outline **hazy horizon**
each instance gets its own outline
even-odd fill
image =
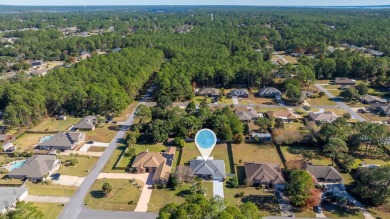
[[[316,6],[320,7],[335,6],[375,6],[390,5],[389,0],[371,0],[365,1],[343,0],[329,0],[325,3],[317,1],[307,0],[289,0],[287,3],[286,0],[275,0],[271,3],[266,0],[216,0],[212,1],[202,0],[187,0],[183,1],[177,0],[170,0],[164,1],[152,0],[136,1],[132,0],[128,1],[124,0],[113,0],[108,2],[103,0],[85,0],[80,3],[80,1],[72,0],[65,1],[53,0],[15,0],[11,2],[9,1],[0,0],[0,5],[13,6],[108,6],[112,5],[135,6],[145,6],[156,5],[177,6],[184,5],[182,6],[201,5],[224,5],[247,6]]]

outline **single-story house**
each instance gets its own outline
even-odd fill
[[[38,148],[45,150],[52,150],[50,149],[59,150],[72,150],[76,147],[78,146],[85,141],[85,133],[81,132],[59,132],[51,138],[47,140],[45,140],[38,144]]]
[[[11,141],[12,137],[11,135],[4,134],[0,134],[0,146],[4,145]]]
[[[341,183],[343,179],[339,172],[332,166],[315,166],[309,165],[308,167],[307,165],[306,171],[310,173],[317,181],[318,182]]]
[[[80,53],[80,58],[83,60],[91,57],[91,54],[89,52],[83,51]]]
[[[379,114],[384,114],[386,116],[390,116],[390,103],[372,103],[374,104],[370,104],[370,109]]]
[[[207,95],[209,97],[216,97],[218,98],[220,94],[220,90],[215,88],[206,88],[202,89],[200,92],[199,91],[197,95],[203,96]]]
[[[271,111],[267,112],[268,117],[275,118],[279,118],[283,120],[285,122],[289,122],[296,121],[298,118],[290,112],[285,110],[280,110],[282,111]]]
[[[199,157],[199,158],[191,160],[190,163],[190,167],[192,170],[194,175],[201,178],[206,179],[220,180],[220,181],[224,180],[226,176],[225,169],[225,165],[223,160],[214,160],[210,157],[206,162],[202,159],[204,158]]]
[[[249,95],[249,93],[247,89],[236,89],[231,91],[230,92],[230,96],[247,98]]]
[[[142,174],[145,173],[154,173],[153,178],[153,183],[159,185],[166,185],[168,182],[172,168],[173,163],[176,149],[176,147],[167,147],[166,151],[161,153],[157,152],[143,152],[137,155],[133,162],[131,166],[131,171]]]
[[[2,150],[5,152],[11,152],[15,151],[16,148],[13,143],[9,142],[7,143],[2,145]],[[1,143],[0,145],[1,147]]]
[[[260,89],[258,92],[260,97],[273,98],[280,99],[282,97],[282,93],[278,89],[271,87],[267,87]]]
[[[246,181],[247,185],[251,186],[255,186],[264,185],[265,187],[276,188],[284,188],[285,184],[285,180],[282,174],[282,173],[281,169],[279,165],[274,163],[260,163],[250,162],[246,162],[245,161],[244,166],[246,177]]]
[[[367,104],[382,103],[384,104],[387,103],[387,100],[381,98],[376,96],[369,95],[365,95],[361,97],[361,102]]]
[[[308,115],[308,116],[310,119],[311,120],[319,123],[328,122],[330,123],[336,120],[338,116],[332,112],[330,111],[321,113],[316,113],[310,112]]]
[[[356,86],[352,85],[342,85],[340,88],[340,90],[345,90],[350,88],[354,88]]]
[[[355,85],[356,83],[356,81],[355,80],[344,77],[336,77],[334,81],[334,84],[337,85]]]
[[[23,187],[0,187],[0,214],[5,214],[10,210],[14,209],[16,207],[16,203],[23,200],[28,194],[28,190]]]
[[[269,133],[260,133],[252,132],[251,135],[253,141],[256,137],[258,138],[260,142],[265,142],[272,141],[272,135]]]
[[[33,60],[35,61],[31,61],[31,66],[36,69],[44,67],[46,65],[43,61],[39,60]]]
[[[259,118],[257,111],[252,109],[253,110],[239,110],[235,111],[236,116],[238,117],[240,121],[245,122],[251,122]]]
[[[32,157],[28,158],[24,164],[19,168],[14,169],[6,175],[8,178],[17,179],[26,179],[30,181],[44,181],[46,177],[56,173],[60,167],[61,161],[57,159],[55,155],[33,155]]]
[[[97,118],[94,116],[87,116],[83,118],[77,123],[77,124],[73,126],[73,129],[83,131],[93,131],[95,129],[97,121]]]

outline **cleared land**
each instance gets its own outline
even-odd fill
[[[97,128],[93,131],[84,132],[86,133],[86,141],[92,141],[108,143],[112,140],[117,132],[116,130],[118,126],[117,125],[105,124],[104,127],[100,128]]]
[[[30,195],[45,196],[65,196],[69,197],[73,195],[76,191],[78,187],[71,186],[67,186],[52,184],[44,184],[39,183],[35,184],[35,183],[28,182],[24,185],[28,188],[28,192]]]
[[[113,120],[118,122],[122,122],[126,121],[126,120],[128,117],[134,110],[138,104],[138,101],[135,101],[129,105],[121,114],[116,117],[113,118]]]
[[[89,148],[88,151],[89,152],[104,152],[106,148],[106,147],[93,146]]]
[[[102,172],[107,173],[123,173],[123,170],[119,170],[115,169],[115,166],[119,159],[121,154],[126,148],[125,146],[121,145],[122,146],[118,146],[114,151],[111,157],[103,169]]]
[[[33,202],[32,204],[38,208],[38,210],[39,210],[44,214],[44,218],[57,218],[63,209],[64,207],[63,205],[55,203],[39,203]]]
[[[96,180],[92,186],[90,191],[86,197],[84,201],[87,206],[94,209],[104,210],[125,211],[133,211],[135,208],[141,193],[141,190],[135,187],[132,183],[127,180],[122,180],[107,179],[103,180]],[[112,192],[106,197],[102,190],[102,186],[104,182],[108,182],[112,187]],[[137,182],[141,185],[142,185],[142,182]]]
[[[32,134],[26,133],[22,135],[17,139],[13,142],[15,146],[21,149],[22,150],[33,151],[35,146],[39,143],[39,139],[43,136],[46,136],[43,134]]]
[[[306,101],[312,106],[333,106],[338,105],[333,100],[329,99],[329,97],[325,95],[326,96],[324,96],[320,98],[315,98],[307,99]]]
[[[61,174],[65,175],[78,176],[82,177],[83,176],[87,176],[89,172],[94,166],[96,163],[98,159],[98,157],[89,157],[79,156],[78,158],[77,156],[78,164],[77,162],[76,166],[67,166],[69,167],[62,165],[60,168],[58,172]],[[69,156],[60,156],[60,158],[62,161],[63,162],[72,158]]]
[[[43,119],[41,123],[38,125],[30,129],[32,131],[65,131],[69,129],[72,125],[77,123],[80,119],[80,118],[67,117],[67,119],[65,120],[57,120],[54,118],[47,118]]]
[[[297,145],[298,146],[281,146],[281,150],[287,162],[293,160],[303,160],[313,164],[314,165],[329,165],[332,163],[331,162],[330,158],[325,157],[321,155],[319,148],[305,146],[301,146]]]

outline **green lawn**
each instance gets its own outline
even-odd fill
[[[103,128],[98,127],[93,131],[89,131],[85,132],[86,134],[86,141],[102,142],[107,143],[111,142],[112,138],[113,139],[117,132],[116,130],[118,126],[116,125],[109,124],[105,124]]]
[[[328,90],[331,94],[337,97],[338,96],[340,96],[340,92],[341,94],[342,90]]]
[[[25,184],[28,189],[28,193],[31,195],[44,196],[42,195],[53,196],[67,196],[69,197],[73,195],[77,189],[77,187],[71,186],[67,186],[52,184],[47,184],[49,185],[39,183],[35,184],[35,183],[28,182]]]
[[[26,133],[22,135],[12,143],[18,148],[18,150],[24,151],[23,150],[33,151],[34,147],[35,144],[36,146],[39,142],[39,140],[42,136],[46,136],[43,134],[32,134]]]
[[[90,191],[87,195],[84,201],[86,205],[90,208],[102,210],[125,211],[133,211],[135,208],[141,193],[141,190],[138,189],[127,180],[109,179],[103,180],[96,180],[92,186]],[[102,190],[102,186],[104,182],[108,182],[112,186],[112,190],[111,194],[106,198]],[[128,204],[131,200],[134,204]]]
[[[326,211],[324,210],[323,212],[327,218],[342,219],[364,219],[364,215],[359,211],[352,213],[348,213],[344,211],[334,210],[336,211],[329,212],[331,211]]]
[[[300,218],[316,218],[316,215],[314,211],[312,210],[314,209],[295,209],[294,212],[295,217]]]
[[[282,146],[281,149],[284,156],[287,162],[293,160],[304,160],[310,162],[314,165],[329,165],[332,163],[331,162],[330,158],[325,157],[321,155],[321,153],[319,149],[315,147],[301,146],[295,145],[297,146]]]
[[[234,189],[224,187],[224,195],[228,205],[232,205],[236,206],[241,204],[245,202],[253,202],[258,206],[259,210],[263,216],[278,216],[280,211],[278,206],[277,201],[272,191],[266,191],[262,189],[256,189],[255,187],[235,188]],[[237,197],[235,196],[241,192],[245,192],[243,197]]]
[[[213,150],[212,154],[210,155],[212,156],[214,160],[224,160],[226,172],[228,173],[232,172],[230,165],[229,157],[227,148],[227,144],[217,144]],[[180,164],[183,165],[186,163],[189,163],[190,160],[197,158],[197,156],[201,156],[194,142],[191,143],[186,143],[183,149]]]
[[[23,181],[19,179],[11,179],[5,178],[5,175],[7,174],[0,174],[0,186],[3,185],[22,185]]]
[[[97,157],[89,157],[79,156],[78,158],[77,156],[78,163],[74,166],[70,166],[66,167],[65,165],[61,165],[61,166],[58,172],[61,174],[65,175],[78,176],[82,177],[88,175],[89,171],[91,171],[94,166],[99,158]],[[69,159],[71,159],[70,156],[60,156],[60,158],[63,162]]]
[[[191,185],[192,184],[184,184],[175,190],[167,189],[154,189],[151,196],[148,208],[149,213],[150,212],[158,212],[160,208],[161,208],[167,204],[172,203],[180,204],[184,202],[185,200],[185,196],[189,194],[189,189]],[[207,189],[207,195],[206,193],[207,198],[211,198],[213,195],[212,183],[210,182],[204,182],[204,184]]]
[[[165,151],[167,147],[166,146],[162,144],[144,145],[137,144],[132,147],[134,147],[136,151],[135,154],[138,155],[139,153],[148,151],[151,152],[160,152]],[[126,168],[130,163],[134,157],[128,157],[122,156],[117,166],[117,167]],[[178,156],[178,151],[176,155],[175,153],[175,156]]]
[[[363,163],[361,162],[365,162],[367,164],[372,164],[383,165],[381,166],[386,165],[390,165],[390,160],[386,161],[378,159],[372,159],[360,158],[362,159],[356,158],[354,163],[353,168],[357,168]]]
[[[126,147],[122,145],[119,145],[114,151],[112,155],[107,163],[103,169],[102,172],[109,173],[122,173],[125,171],[123,170],[117,170],[115,169],[115,165],[118,160],[119,159],[121,154]]]
[[[39,210],[44,214],[44,218],[57,218],[60,214],[64,207],[60,204],[56,203],[41,203],[33,202],[31,203],[39,209],[37,210]]]
[[[69,129],[72,125],[77,123],[80,119],[81,118],[76,118],[70,117],[68,116],[66,120],[57,120],[54,118],[47,118],[43,119],[41,123],[38,125],[32,128],[31,127],[31,131],[65,131]]]
[[[317,98],[307,99],[307,102],[312,106],[333,106],[337,105],[337,103],[330,99],[329,98],[329,97],[325,95],[326,96],[320,97],[322,98]]]

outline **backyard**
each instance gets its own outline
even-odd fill
[[[44,214],[44,218],[57,218],[63,209],[64,207],[63,205],[56,203],[41,203],[33,202],[31,203],[39,209],[37,210],[39,210]]]
[[[104,210],[123,211],[134,211],[135,208],[141,193],[141,190],[137,188],[128,180],[107,179],[102,180],[96,180],[92,186],[90,191],[87,195],[84,201],[87,206],[94,209]],[[106,197],[102,190],[102,186],[104,182],[108,182],[112,186],[112,190],[110,194]],[[143,186],[143,182],[137,181],[139,185]]]
[[[89,171],[93,168],[96,163],[98,159],[98,157],[91,157],[79,156],[78,158],[77,156],[78,163],[74,166],[69,166],[61,165],[61,166],[58,172],[61,174],[65,175],[78,176],[82,177],[88,175]],[[60,158],[63,162],[70,159],[72,158],[69,156],[60,156]]]
[[[69,115],[66,120],[58,120],[54,118],[44,118],[40,124],[30,129],[32,131],[65,131],[69,129],[72,125],[77,123],[80,119],[80,118],[69,117]]]
[[[23,151],[24,150],[32,151],[34,150],[34,146],[38,144],[41,137],[45,135],[43,134],[34,134],[27,133],[23,134],[12,143],[18,148]]]
[[[46,196],[65,196],[69,197],[73,195],[77,189],[77,187],[71,186],[66,186],[53,184],[37,183],[27,182],[25,185],[28,190],[29,195]]]
[[[102,142],[107,143],[111,142],[111,141],[114,137],[116,135],[118,126],[116,125],[109,124],[105,124],[103,128],[98,127],[93,131],[89,131],[85,132],[86,134],[86,141]]]

